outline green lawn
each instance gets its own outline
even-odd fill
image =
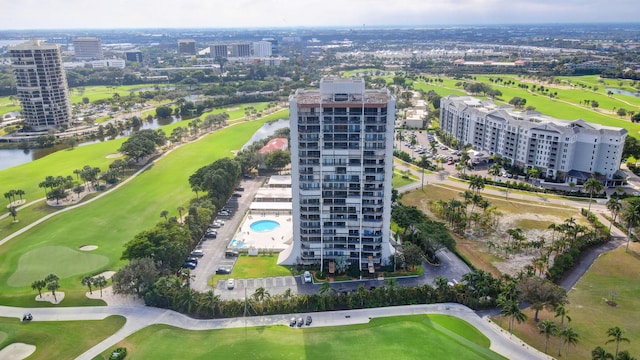
[[[111,316],[103,320],[97,321],[53,321],[41,322],[35,321],[24,324],[18,319],[10,318],[0,318],[0,349],[12,343],[20,342],[36,346],[36,351],[28,359],[73,359],[114,333],[125,324],[125,317]]]
[[[612,327],[619,326],[624,332],[624,337],[631,339],[630,343],[620,343],[620,350],[628,350],[632,355],[637,357],[640,353],[640,324],[637,310],[640,305],[640,283],[637,276],[640,271],[640,243],[632,243],[629,254],[625,252],[624,246],[600,256],[569,293],[569,315],[572,319],[570,324],[579,335],[579,342],[577,346],[570,349],[569,357],[576,359],[589,359],[591,352],[596,346],[601,346],[611,353],[615,352],[615,344],[603,344],[608,340],[607,330]],[[538,334],[536,326],[532,319],[533,311],[528,311],[529,318],[526,322],[515,327],[514,333],[526,342],[539,349],[544,351],[544,338]],[[553,317],[552,313],[541,311],[540,316],[541,320],[549,319],[559,323],[559,319]],[[549,348],[554,350],[550,354],[557,355],[558,343],[557,338],[552,338],[549,343]],[[614,299],[617,304],[616,308],[606,304],[603,299]],[[505,320],[502,325],[507,325]]]
[[[278,254],[274,252],[273,256],[251,256],[243,255],[239,257],[235,265],[231,274],[223,275],[213,275],[209,281],[210,285],[215,286],[218,280],[231,278],[238,279],[259,278],[281,276],[291,276],[292,274],[291,270],[289,267],[277,265]]]
[[[179,329],[164,325],[155,325],[139,331],[117,345],[127,347],[129,355],[133,358],[147,359],[172,358],[211,359],[317,359],[453,359],[502,359],[502,357],[488,349],[489,340],[469,324],[460,319],[444,315],[417,315],[399,317],[375,318],[368,324],[333,327],[290,328],[286,325],[235,329],[200,331],[191,331]],[[109,351],[102,354],[102,359],[107,359]]]
[[[123,244],[133,238],[136,233],[149,228],[161,220],[159,215],[162,210],[168,210],[171,216],[177,214],[176,208],[183,205],[194,196],[188,185],[188,177],[198,168],[222,157],[233,155],[232,150],[240,148],[268,118],[225,128],[208,135],[196,142],[179,147],[125,186],[98,200],[81,208],[58,215],[8,242],[0,248],[0,304],[20,304],[24,306],[42,306],[43,302],[35,303],[35,291],[23,285],[44,276],[55,269],[61,272],[61,290],[67,294],[62,306],[76,305],[82,301],[85,290],[80,283],[81,276],[108,270],[116,270],[125,263],[120,259]],[[44,263],[49,265],[30,271],[19,269],[21,262],[32,263],[34,258],[47,259]],[[32,256],[48,246],[56,247],[59,257]],[[33,173],[38,173],[38,163],[44,164],[39,168],[55,168],[55,163],[37,161],[26,165],[31,165]],[[61,156],[58,160],[62,166],[77,160],[64,155],[70,153],[63,151],[50,156]],[[99,147],[103,153],[110,153],[115,144],[103,143],[85,147]],[[98,245],[98,249],[92,252],[77,253],[77,249],[84,245]],[[23,171],[21,167],[2,172],[9,181],[16,181],[15,177],[8,175]],[[37,182],[43,177],[41,171],[39,175],[21,176],[22,181],[35,178]],[[81,274],[75,264],[71,270],[69,261],[83,262]],[[95,155],[96,150],[86,150],[82,147],[72,151],[82,154],[86,151]],[[69,174],[75,166],[67,166],[70,170],[61,174]],[[284,115],[276,113],[275,118]],[[106,257],[108,261],[104,262],[102,257]],[[98,164],[82,161],[81,163]]]
[[[154,88],[156,86],[161,88],[167,86],[167,84],[139,84],[137,85],[111,86],[91,86],[71,88],[69,91],[70,93],[70,101],[73,103],[80,103],[84,97],[88,97],[91,102],[102,99],[111,98],[117,92],[121,97],[128,96],[130,92],[138,91],[142,89]]]
[[[392,180],[392,184],[393,188],[398,188],[412,183],[419,180],[419,179],[412,175],[405,175],[398,171],[394,171]]]

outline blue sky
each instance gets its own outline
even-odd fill
[[[326,26],[373,26],[396,25],[422,26],[460,24],[563,23],[590,22],[637,22],[640,11],[640,1],[636,0],[321,0],[102,0],[0,0],[0,29],[108,28],[177,28],[273,27]]]

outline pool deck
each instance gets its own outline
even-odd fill
[[[230,248],[245,249],[253,248],[260,249],[270,249],[276,251],[281,251],[288,247],[292,240],[293,233],[292,228],[292,215],[274,215],[270,214],[264,215],[252,213],[246,216],[232,240],[229,246]],[[270,220],[278,222],[281,225],[270,231],[257,232],[251,229],[250,225],[255,222],[262,220]],[[242,247],[233,247],[233,239],[242,244]]]

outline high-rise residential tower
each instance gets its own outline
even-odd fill
[[[10,47],[10,55],[16,83],[17,93],[22,108],[21,112],[26,126],[32,130],[39,131],[57,128],[70,122],[71,112],[67,81],[63,67],[60,48],[58,44],[48,44],[38,40],[32,40],[28,42]]]
[[[94,37],[79,37],[73,39],[73,43],[75,58],[81,60],[95,60],[103,58],[103,54],[102,50],[101,39]]]
[[[321,80],[319,90],[299,90],[289,98],[290,104],[292,171],[293,243],[280,257],[287,257],[283,264],[318,264],[323,269],[331,269],[330,264],[340,258],[348,260],[351,265],[371,271],[380,264],[384,264],[394,251],[389,241],[390,233],[393,151],[393,138],[395,115],[395,97],[386,89],[366,91],[363,79],[326,78]]]

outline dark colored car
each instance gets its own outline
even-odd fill
[[[192,270],[196,268],[197,264],[193,262],[186,262],[181,266],[184,268],[188,268]]]
[[[311,325],[312,321],[312,317],[311,316],[307,316],[306,319],[305,323],[307,326]]]
[[[198,264],[198,259],[195,257],[189,257],[184,261],[187,262],[192,262],[196,264]]]
[[[198,249],[194,250],[190,253],[190,256],[195,257],[202,257],[204,256],[204,252],[202,250]]]
[[[242,194],[238,193],[233,193],[232,196],[238,198],[242,196]]]
[[[232,268],[227,266],[221,266],[216,269],[216,274],[230,274],[232,270]]]
[[[290,319],[290,323],[289,326],[291,327],[295,327],[296,323],[296,319],[297,318],[293,317]]]
[[[235,257],[239,256],[239,251],[234,249],[227,249],[225,252],[225,257]]]

